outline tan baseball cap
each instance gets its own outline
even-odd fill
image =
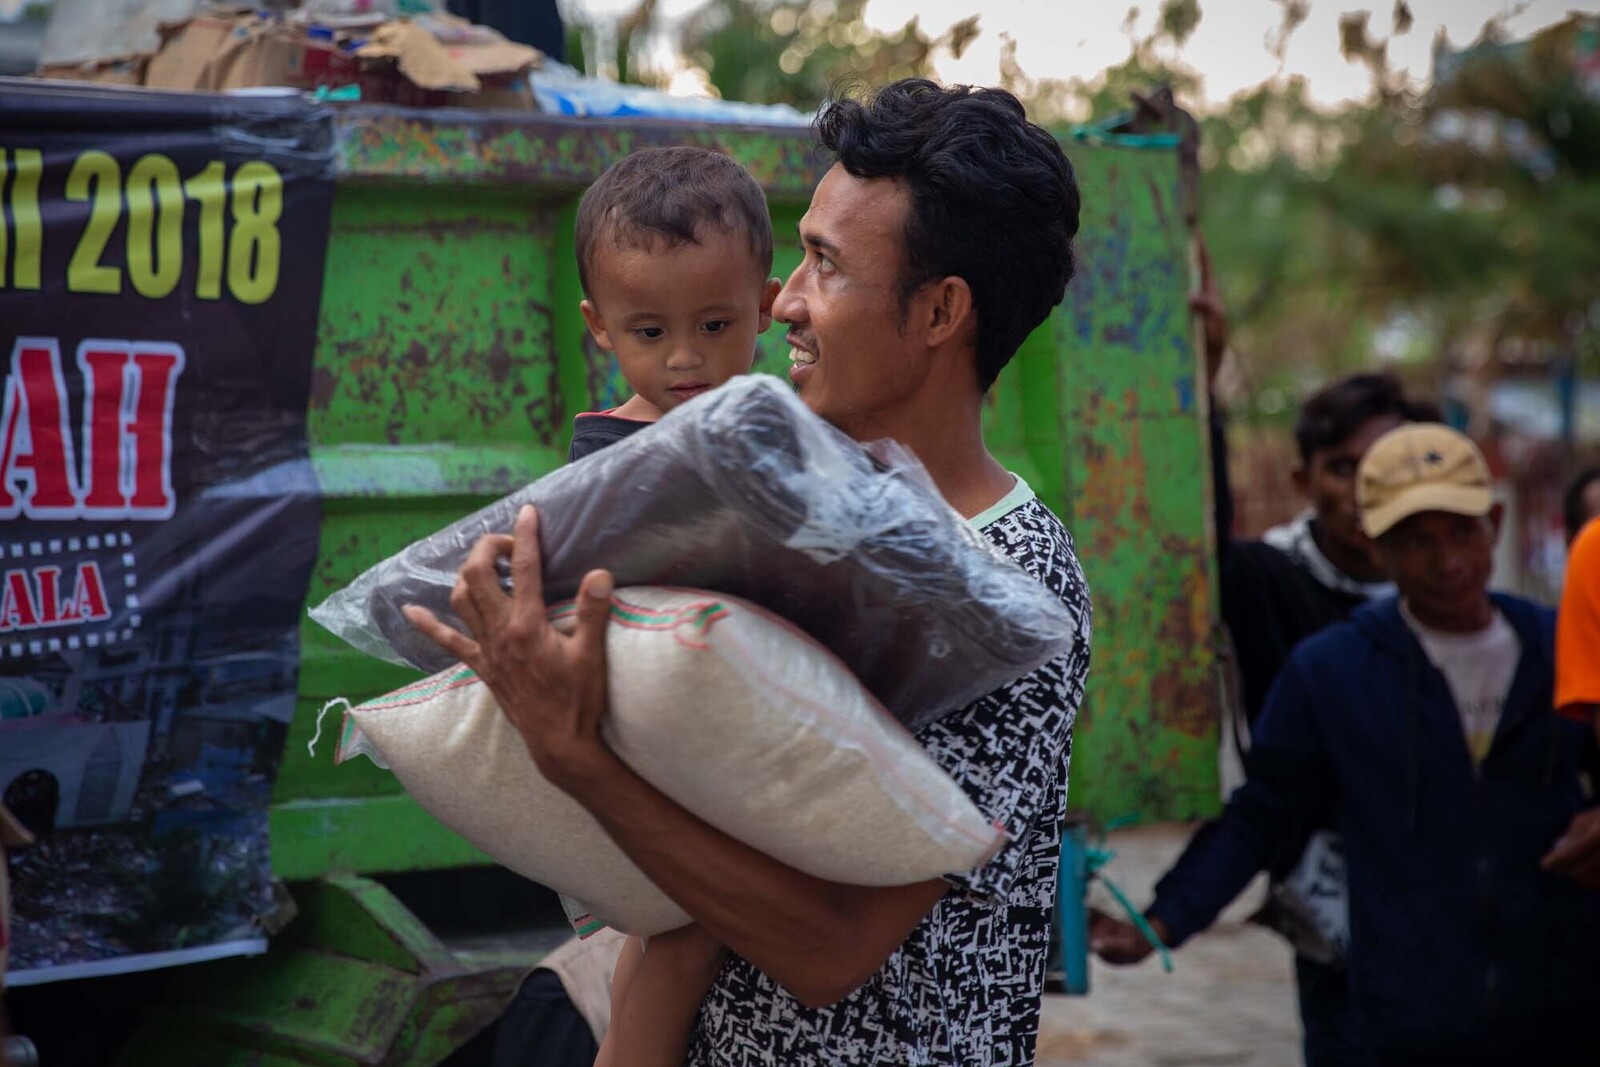
[[[1494,504],[1492,478],[1482,453],[1469,437],[1444,425],[1429,423],[1412,423],[1396,428],[1375,441],[1363,458],[1357,471],[1357,497],[1362,526],[1369,537],[1377,538],[1411,515],[1426,511],[1440,511],[1469,516],[1487,516]]]

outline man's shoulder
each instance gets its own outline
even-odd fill
[[[1399,619],[1397,602],[1391,597],[1364,605],[1347,617],[1330,623],[1305,636],[1297,642],[1287,661],[1304,669],[1339,668],[1378,650],[1386,641],[1383,635],[1389,631],[1400,632],[1405,625]]]
[[[1219,577],[1224,585],[1244,590],[1258,588],[1279,590],[1285,583],[1319,591],[1323,588],[1308,571],[1286,551],[1263,540],[1228,541],[1220,553]]]
[[[1059,517],[1035,496],[981,527],[980,533],[1007,556],[1069,604],[1088,607],[1088,591],[1071,535]]]
[[[1531,618],[1537,618],[1543,620],[1553,620],[1556,615],[1556,609],[1546,604],[1515,593],[1495,591],[1490,594],[1492,600],[1503,610],[1510,609]]]
[[[1271,567],[1290,566],[1297,566],[1288,554],[1282,549],[1262,540],[1230,540],[1224,545],[1222,554],[1225,560],[1245,565],[1254,564]]]
[[[1069,726],[1077,705],[1088,666],[1092,625],[1092,601],[1070,534],[1059,518],[1037,498],[1031,498],[980,528],[983,536],[1053,593],[1072,611],[1076,620],[1076,639],[1069,650],[941,721],[948,730],[963,722],[978,724],[990,721],[996,714],[1012,715],[1021,707],[1029,715],[1053,716],[1057,711],[1064,713],[1063,724]],[[1056,708],[1058,697],[1065,692],[1068,707]]]
[[[1220,555],[1219,576],[1222,615],[1231,627],[1267,623],[1285,630],[1291,644],[1342,619],[1366,602],[1363,598],[1323,585],[1304,565],[1282,549],[1262,541],[1231,541]]]
[[[1492,592],[1491,599],[1506,619],[1525,641],[1529,635],[1537,636],[1541,644],[1553,641],[1557,619],[1557,611],[1549,606],[1515,594],[1500,592]]]
[[[1010,554],[1013,546],[1022,547],[1037,543],[1062,544],[1071,549],[1071,537],[1064,524],[1056,514],[1035,495],[1029,496],[979,528],[982,533]]]

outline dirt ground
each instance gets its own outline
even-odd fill
[[[1136,968],[1111,968],[1091,959],[1091,993],[1086,997],[1046,996],[1037,1056],[1037,1067],[1298,1067],[1300,1037],[1289,950],[1276,934],[1244,922],[1259,901],[1264,886],[1258,881],[1210,932],[1195,939],[1174,955],[1175,971],[1167,975],[1154,956]],[[1162,825],[1115,831],[1106,844],[1118,853],[1105,870],[1139,907],[1149,903],[1152,886],[1183,847],[1191,828],[1186,825]],[[1108,894],[1095,886],[1090,900],[1107,911],[1115,911]]]

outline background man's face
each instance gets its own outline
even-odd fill
[[[1424,624],[1448,624],[1452,619],[1467,623],[1480,615],[1493,566],[1493,553],[1502,514],[1498,504],[1488,517],[1472,517],[1437,511],[1422,512],[1403,520],[1379,539],[1376,552],[1403,597]]]
[[[1344,553],[1372,557],[1372,542],[1361,529],[1356,496],[1356,472],[1361,460],[1376,440],[1402,424],[1402,420],[1395,415],[1383,415],[1366,420],[1345,440],[1331,447],[1314,452],[1306,468],[1295,473],[1296,482],[1313,508],[1323,536]]]
[[[858,439],[870,439],[906,412],[928,369],[904,329],[898,287],[904,260],[903,237],[910,197],[902,185],[888,179],[857,179],[836,164],[820,182],[799,228],[805,256],[786,283],[773,308],[774,319],[790,324],[791,376],[803,401],[817,414]]]

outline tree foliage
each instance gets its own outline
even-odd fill
[[[1592,73],[1600,45],[1600,21],[1575,17],[1519,45],[1504,44],[1493,26],[1473,48],[1439,57],[1434,83],[1421,92],[1389,76],[1381,45],[1364,33],[1353,49],[1374,71],[1374,95],[1367,104],[1329,114],[1309,106],[1294,86],[1265,85],[1203,122],[1208,161],[1204,214],[1226,296],[1231,297],[1246,368],[1258,386],[1278,386],[1373,362],[1384,328],[1406,343],[1384,354],[1414,360],[1427,378],[1497,360],[1549,361],[1592,352],[1600,309],[1600,100]]]
[[[1342,18],[1338,43],[1347,60],[1367,67],[1374,87],[1366,102],[1330,111],[1315,106],[1298,78],[1279,76],[1200,114],[1203,164],[1201,219],[1230,311],[1247,394],[1293,392],[1332,373],[1372,364],[1381,355],[1436,381],[1452,368],[1509,352],[1534,360],[1593,351],[1600,324],[1600,18],[1575,16],[1526,42],[1513,42],[1492,22],[1472,48],[1453,54],[1437,48],[1434,81],[1419,86],[1389,69],[1389,42],[1414,28],[1406,0],[1396,0],[1381,29],[1366,10]],[[916,18],[891,33],[873,30],[862,19],[867,0],[711,0],[672,31],[676,48],[723,97],[793,104],[807,111],[842,86],[876,84],[933,70],[941,53],[959,54],[984,29],[980,14],[932,34]],[[1130,11],[1128,57],[1087,79],[1034,78],[1018,64],[1014,40],[1005,42],[999,81],[1023,98],[1041,122],[1079,122],[1124,111],[1133,92],[1170,85],[1180,101],[1199,99],[1201,76],[1183,62],[1183,46],[1204,19],[1204,0],[1161,0],[1151,32],[1136,36],[1137,11]],[[636,81],[662,80],[645,62],[647,42],[661,33],[654,0],[645,0],[616,27],[617,70]],[[1284,14],[1266,47],[1281,59],[1309,13],[1309,0],[1277,0]]]
[[[916,17],[890,33],[869,28],[862,17],[867,0],[709,0],[672,30],[675,52],[704,72],[707,84],[722,98],[769,103],[787,103],[809,112],[836,90],[853,85],[870,85],[932,73],[934,57],[943,51],[958,57],[979,32],[980,15],[973,15],[934,35],[925,31]],[[615,33],[618,80],[660,85],[667,73],[651,66],[646,56],[652,40],[666,29],[659,21],[657,0],[642,0],[638,7],[617,22]],[[580,50],[589,28],[578,22],[573,30]]]
[[[684,26],[680,43],[685,54],[707,71],[711,83],[723,97],[787,103],[809,110],[845,83],[880,84],[906,77],[928,75],[935,52],[945,47],[958,56],[977,33],[978,16],[973,16],[937,36],[930,36],[915,17],[893,33],[881,33],[868,28],[861,17],[866,0],[786,0],[758,5],[739,0],[712,0]]]

